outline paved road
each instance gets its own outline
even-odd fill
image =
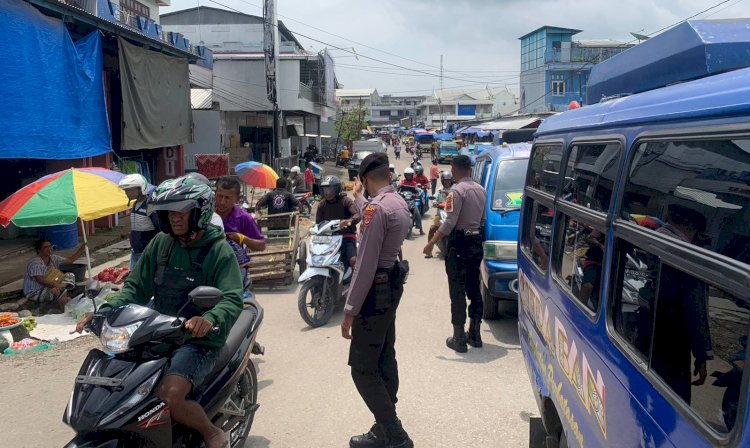
[[[397,349],[401,378],[399,415],[418,447],[523,447],[528,445],[528,417],[537,413],[519,345],[515,318],[492,322],[483,326],[484,347],[459,355],[445,348],[445,339],[450,333],[449,301],[443,263],[439,258],[425,260],[420,253],[427,237],[416,236],[404,244],[405,256],[411,261],[412,269],[399,310],[397,324]],[[367,431],[373,420],[353,387],[346,364],[348,344],[340,335],[339,325],[342,315],[340,309],[326,327],[310,330],[297,313],[296,290],[274,292],[258,291],[258,297],[265,309],[265,318],[259,340],[266,348],[266,356],[255,359],[259,372],[259,408],[247,448],[346,447],[350,435]],[[96,344],[96,339],[87,336],[43,355],[12,359],[0,358],[0,404],[3,416],[0,420],[1,446],[26,447],[60,447],[73,435],[60,421],[73,380],[88,349]]]

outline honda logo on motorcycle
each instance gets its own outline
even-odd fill
[[[166,404],[165,402],[161,402],[153,408],[148,411],[142,415],[137,418],[138,422],[140,422],[145,419],[153,415],[158,411],[167,405]]]

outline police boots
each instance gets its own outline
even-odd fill
[[[446,344],[448,347],[460,353],[466,353],[468,350],[467,345],[466,334],[463,325],[453,325],[454,333],[453,331],[453,336],[447,339]]]
[[[482,347],[482,343],[480,331],[481,319],[471,319],[469,329],[467,336],[467,343],[472,346],[476,348]]]
[[[396,422],[388,425],[382,425],[376,422],[372,427],[368,433],[361,435],[355,436],[350,439],[350,448],[413,448],[413,442],[403,428],[399,419]]]
[[[350,442],[350,448],[385,448],[387,445],[387,437],[385,429],[383,426],[376,422],[372,427],[368,433],[351,437]]]
[[[413,448],[414,444],[402,426],[401,421],[397,419],[396,422],[388,425],[384,425],[384,427],[388,440],[385,446],[387,448]]]

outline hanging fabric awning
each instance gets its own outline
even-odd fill
[[[128,150],[176,146],[192,142],[192,124],[191,98],[188,63],[187,59],[168,56],[132,45],[118,37],[123,109],[123,122],[122,149]]]
[[[95,156],[111,151],[111,139],[104,96],[103,77],[103,59],[100,35],[97,30],[74,43],[62,21],[46,16],[28,3],[20,0],[1,0],[0,8],[0,46],[3,50],[2,79],[2,93],[0,99],[0,158],[72,159]]]

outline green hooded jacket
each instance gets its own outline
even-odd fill
[[[209,244],[213,244],[202,265],[202,285],[216,287],[225,294],[221,302],[201,316],[221,328],[218,335],[208,335],[203,338],[188,338],[191,342],[212,347],[222,347],[225,343],[228,334],[243,308],[243,285],[240,269],[234,253],[226,241],[224,233],[217,226],[209,225],[205,232],[199,240],[192,242],[185,248],[177,241],[173,246],[168,266],[188,269],[199,253],[199,248]],[[174,237],[165,233],[159,233],[146,247],[140,259],[128,277],[120,293],[113,298],[107,305],[114,307],[131,303],[146,305],[154,294],[154,279],[160,255],[164,246]]]

